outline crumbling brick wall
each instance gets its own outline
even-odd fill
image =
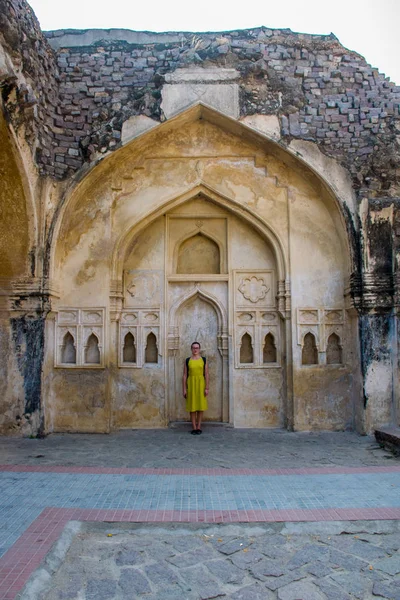
[[[143,114],[162,121],[161,92],[165,74],[181,67],[193,65],[234,67],[241,73],[240,114],[274,114],[279,117],[283,142],[288,143],[295,138],[314,142],[326,154],[336,159],[349,170],[359,196],[399,196],[398,166],[400,155],[400,89],[367,63],[361,56],[344,48],[333,35],[324,36],[293,33],[289,30],[273,30],[266,28],[218,33],[201,33],[143,34],[141,44],[112,38],[112,30],[89,45],[61,47],[66,34],[84,38],[85,31],[53,31],[43,35],[32,11],[24,0],[0,0],[1,41],[29,82],[28,87],[14,83],[16,93],[12,94],[13,82],[3,76],[2,85],[3,99],[10,118],[16,127],[24,120],[29,123],[27,134],[36,151],[36,160],[40,172],[60,179],[70,176],[95,155],[114,150],[120,146],[122,123],[132,115]],[[33,108],[32,115],[25,115],[27,106]]]

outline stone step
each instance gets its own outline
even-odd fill
[[[387,427],[382,427],[379,429],[375,430],[375,436],[376,440],[381,447],[383,447],[392,452],[396,455],[400,456],[400,427],[389,426]]]

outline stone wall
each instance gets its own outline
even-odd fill
[[[73,246],[78,248],[88,220],[76,221],[64,232],[63,212],[80,185],[87,190],[82,206],[86,206],[97,177],[105,179],[105,203],[111,193],[117,196],[132,177],[122,170],[118,181],[104,163],[113,164],[116,173],[133,136],[158,125],[163,132],[176,115],[198,101],[207,104],[205,89],[216,97],[228,92],[233,112],[210,105],[223,115],[201,108],[196,118],[203,121],[202,110],[212,124],[221,119],[220,127],[239,138],[247,137],[275,160],[280,156],[290,172],[298,157],[303,163],[310,187],[303,198],[333,196],[340,213],[336,231],[346,230],[349,253],[347,274],[341,273],[353,338],[358,345],[351,350],[351,363],[355,366],[353,388],[360,391],[346,423],[356,423],[360,431],[369,431],[377,423],[397,422],[400,413],[398,308],[400,299],[400,167],[400,89],[367,63],[361,56],[344,48],[333,35],[323,36],[293,33],[289,30],[256,29],[216,33],[153,33],[124,30],[69,30],[43,33],[34,14],[25,0],[0,0],[0,133],[4,155],[0,204],[7,219],[0,223],[0,293],[2,352],[9,359],[2,413],[1,431],[17,430],[29,435],[45,431],[42,393],[54,363],[47,314],[56,306],[59,289],[52,289],[50,261],[59,237],[77,236]],[[307,379],[303,427],[318,426],[321,420],[320,390],[326,401],[328,387],[315,386],[314,418],[309,417],[309,383]],[[179,142],[189,117],[180,115],[175,133]],[[103,275],[105,307],[110,297],[108,265]],[[254,149],[254,165],[264,177],[264,164]],[[238,203],[247,204],[242,181],[238,182]],[[281,186],[286,166],[268,183]],[[203,181],[205,167],[198,164],[191,171]],[[94,288],[82,291],[82,306],[88,303]],[[107,377],[90,373],[89,381],[100,379],[105,390]],[[88,261],[87,271],[98,275],[98,263]],[[171,166],[162,180],[159,189],[165,193]],[[109,254],[102,248],[95,260],[109,261]],[[209,138],[210,149],[220,137],[220,131]],[[336,256],[340,243],[335,236],[331,244]],[[267,186],[264,182],[254,197],[261,198]],[[108,418],[103,406],[95,406],[104,413],[103,431]],[[306,217],[311,227],[315,224],[315,213]],[[297,184],[288,183],[288,200]],[[190,102],[185,103],[184,88],[192,94]],[[70,375],[73,385],[80,385],[81,378]],[[336,401],[337,385],[332,383],[332,398]],[[142,148],[133,150],[143,156],[149,137]],[[144,171],[139,159],[133,168]],[[13,241],[15,229],[19,231],[18,243]],[[92,239],[104,241],[103,232]],[[347,390],[342,399],[347,411]],[[272,219],[269,213],[263,216],[266,223]],[[94,244],[88,242],[88,257]],[[334,424],[331,415],[324,422]],[[61,418],[57,410],[51,418]],[[167,97],[176,99],[168,106]],[[111,154],[110,162],[101,160]]]

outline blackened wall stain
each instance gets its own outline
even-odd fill
[[[44,354],[44,330],[45,322],[43,317],[35,318],[30,318],[26,316],[11,319],[12,338],[16,354],[18,367],[23,378],[25,395],[25,412],[30,414],[41,409],[41,377]]]
[[[370,255],[374,262],[374,271],[382,273],[392,273],[393,267],[392,224],[387,220],[379,220],[372,221],[370,216],[368,220],[367,229],[367,233]]]
[[[383,313],[379,314],[369,314],[361,315],[359,319],[359,327],[361,358],[361,366],[363,378],[363,393],[364,407],[366,407],[368,402],[368,397],[365,390],[367,372],[372,363],[376,361],[383,363],[391,360],[391,353],[390,342],[393,332],[393,317],[389,312]]]

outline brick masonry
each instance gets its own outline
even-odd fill
[[[131,116],[142,114],[159,121],[164,119],[161,107],[161,90],[166,73],[192,65],[234,67],[240,72],[240,111],[242,116],[254,114],[273,114],[279,117],[283,144],[297,138],[315,142],[323,152],[345,165],[351,174],[355,189],[360,195],[393,197],[398,195],[399,124],[400,88],[368,64],[363,57],[344,48],[333,35],[309,35],[265,28],[217,33],[149,34],[140,44],[112,38],[112,32],[89,45],[62,47],[65,33],[84,38],[85,31],[52,31],[43,35],[32,11],[23,0],[0,0],[3,44],[22,67],[29,83],[26,89],[14,81],[3,82],[3,96],[9,116],[17,127],[24,119],[30,121],[30,137],[36,131],[36,161],[42,174],[58,178],[70,176],[96,155],[114,150],[120,146],[122,123]],[[10,92],[16,85],[16,95]]]

